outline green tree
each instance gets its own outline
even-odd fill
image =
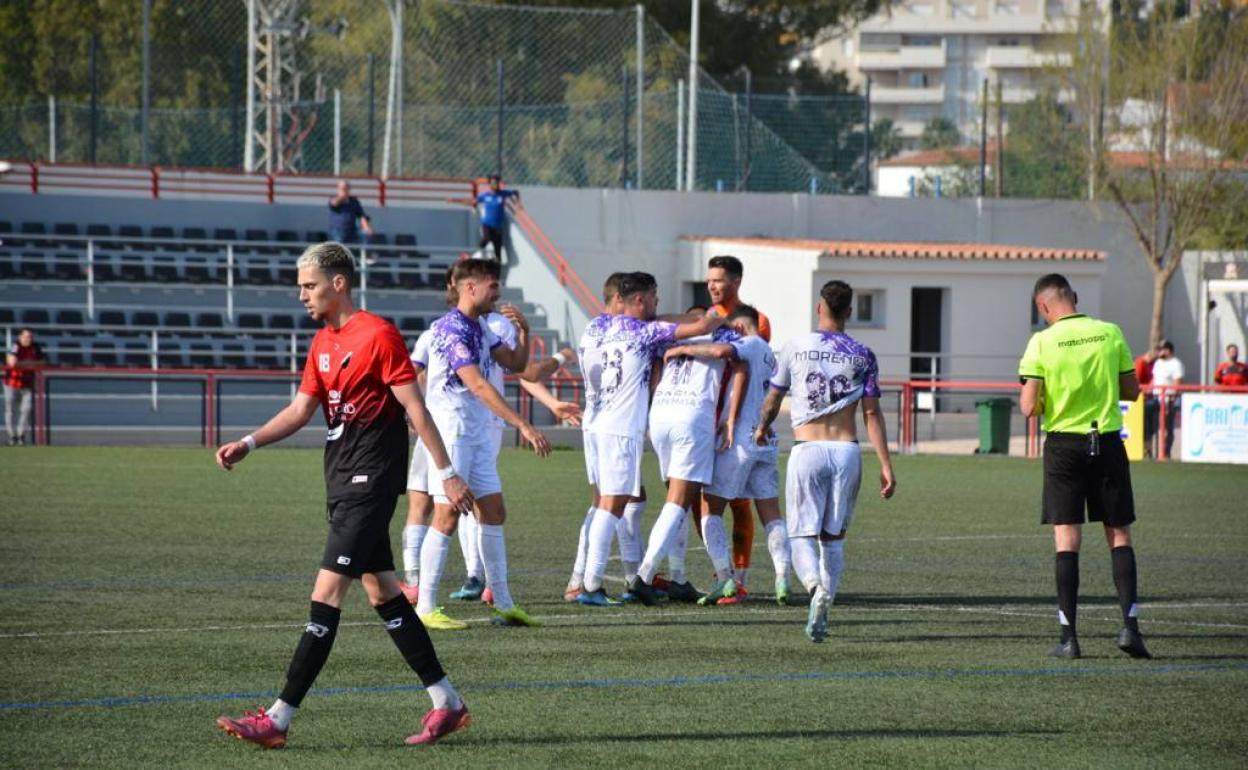
[[[872,153],[875,159],[882,160],[896,156],[901,152],[903,144],[901,133],[890,118],[881,118],[874,123],[872,129]]]
[[[935,149],[944,149],[960,146],[962,139],[958,127],[949,118],[938,116],[928,120],[924,126],[920,139],[920,147],[928,150]]]
[[[1102,96],[1105,132],[1089,131],[1094,140],[1086,143],[1087,164],[1130,225],[1142,259],[1154,278],[1150,347],[1162,339],[1167,288],[1181,264],[1184,251],[1203,245],[1216,247],[1219,232],[1232,241],[1242,239],[1243,196],[1241,170],[1248,134],[1248,17],[1242,12],[1228,16],[1224,26],[1195,23],[1172,4],[1160,3],[1142,17],[1134,13],[1113,17],[1108,66],[1100,69],[1101,77],[1078,77],[1071,84],[1079,104],[1091,103]],[[1101,40],[1105,44],[1104,25],[1093,13],[1082,14],[1075,41]],[[1114,162],[1113,148],[1131,149],[1143,158],[1144,167]]]
[[[1004,152],[1003,194],[1008,197],[1037,198],[1077,198],[1082,195],[1085,181],[1084,166],[1081,160],[1081,135],[1073,126],[1073,118],[1052,92],[1044,92],[1028,102],[1012,107],[1009,114],[1009,130]]]

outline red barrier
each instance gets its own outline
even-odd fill
[[[603,312],[605,307],[601,299],[581,278],[522,206],[517,205],[514,210],[514,220],[554,271],[561,285],[567,287],[573,294],[578,303],[589,315],[594,316]]]
[[[409,177],[384,179],[364,176],[349,176],[248,173],[233,169],[205,168],[174,168],[72,163],[46,164],[37,162],[15,161],[11,172],[0,179],[0,187],[20,187],[36,194],[63,192],[108,192],[156,199],[193,196],[218,199],[261,201],[268,203],[320,201],[331,196],[340,177],[350,180],[356,188],[353,192],[366,203],[378,206],[436,204],[474,205],[477,180],[442,177]]]

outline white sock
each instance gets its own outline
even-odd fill
[[[474,515],[461,515],[458,526],[458,539],[465,562],[466,573],[469,578],[483,579],[485,574],[483,567],[478,535],[479,524]]]
[[[627,503],[617,529],[621,557],[624,567],[626,581],[636,575],[642,558],[641,521],[646,505],[645,501]]]
[[[493,593],[494,607],[499,610],[506,611],[514,607],[508,584],[506,553],[503,525],[491,525],[479,524],[479,547],[482,558],[487,583]]]
[[[402,533],[403,557],[405,580],[408,584],[418,584],[419,580],[421,546],[429,528],[427,525],[411,524],[404,526]]]
[[[799,579],[809,594],[813,594],[815,590],[820,584],[820,558],[816,537],[794,537],[789,539],[793,567]]]
[[[588,541],[588,534],[597,508],[590,506],[587,511],[579,532],[577,554],[569,584],[580,585],[583,580],[587,555]]]
[[[266,712],[276,727],[280,730],[284,731],[288,730],[290,723],[298,708],[278,698]]]
[[[789,545],[785,522],[777,519],[765,525],[767,547],[772,560],[777,578],[787,578],[790,560]]]
[[[443,709],[447,708],[458,709],[463,707],[462,699],[450,683],[448,678],[444,676],[441,680],[426,688],[435,709]]]
[[[418,615],[428,614],[436,608],[438,590],[452,538],[431,527],[424,540],[421,550],[421,578],[417,611]]]
[[[673,547],[678,533],[685,531],[686,513],[682,507],[672,502],[665,502],[651,530],[645,555],[638,573],[647,584],[652,582],[662,559]]]
[[[843,548],[844,540],[821,541],[820,583],[826,594],[825,603],[830,606],[835,598],[843,569],[844,559]]]
[[[702,528],[706,551],[710,557],[716,573],[716,580],[725,581],[733,578],[732,560],[722,516],[708,515],[703,518]]]
[[[606,510],[596,508],[588,536],[586,564],[583,586],[586,592],[592,592],[601,589],[612,541],[616,532],[616,517]]]
[[[688,545],[689,529],[692,525],[691,516],[686,516],[683,523],[676,530],[672,541],[667,550],[667,557],[671,582],[683,584],[687,581],[686,572],[686,557]]]

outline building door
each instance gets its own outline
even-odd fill
[[[911,356],[910,371],[913,379],[938,379],[941,372],[941,360],[937,358],[933,359],[932,355],[942,353],[944,306],[944,300],[946,289],[937,287],[911,287],[911,335],[910,344]]]

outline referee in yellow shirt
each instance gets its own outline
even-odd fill
[[[1043,415],[1045,431],[1042,522],[1053,525],[1056,551],[1056,577],[1060,641],[1051,654],[1055,657],[1073,659],[1081,656],[1076,630],[1076,616],[1082,523],[1086,520],[1102,522],[1111,554],[1113,575],[1124,623],[1116,644],[1133,658],[1151,658],[1138,628],[1136,562],[1129,528],[1135,517],[1129,463],[1121,437],[1122,419],[1119,400],[1134,400],[1140,395],[1131,354],[1118,326],[1080,314],[1076,311],[1077,296],[1064,276],[1050,273],[1037,281],[1033,294],[1034,304],[1049,326],[1031,337],[1018,369],[1023,386],[1020,407],[1025,415]]]

